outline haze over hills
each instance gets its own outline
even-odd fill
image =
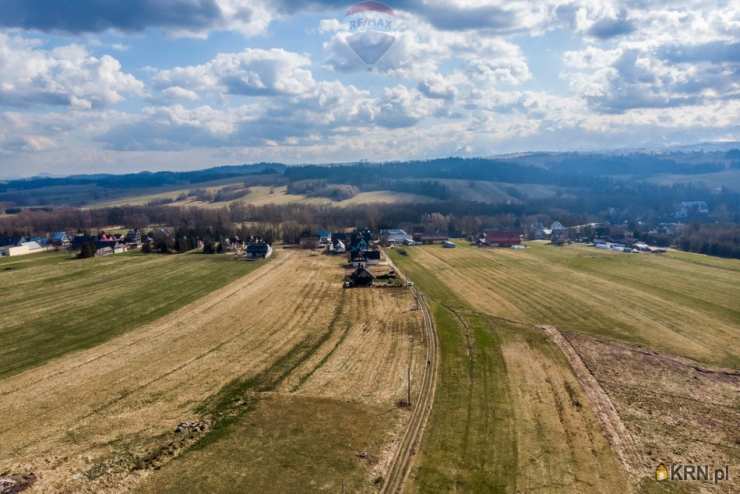
[[[587,153],[583,152],[561,153],[537,152],[482,158],[446,158],[422,161],[312,165],[288,165],[277,163],[268,163],[222,166],[193,171],[168,171],[146,172],[118,175],[109,174],[77,175],[62,177],[43,176],[5,181],[0,187],[0,202],[8,206],[81,206],[110,199],[154,193],[173,188],[214,184],[222,185],[246,179],[256,185],[282,186],[306,180],[320,180],[327,184],[354,186],[361,191],[380,190],[414,193],[444,199],[443,180],[471,180],[487,182],[548,185],[562,187],[583,187],[585,179],[617,179],[628,182],[658,183],[666,187],[677,183],[692,184],[704,193],[717,192],[717,188],[740,192],[740,145],[724,144],[707,146],[701,144],[680,150]],[[421,190],[418,183],[421,179],[437,186],[434,190]]]

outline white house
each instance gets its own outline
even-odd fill
[[[12,246],[14,245],[0,247],[0,256],[17,256],[31,254],[38,252],[42,252],[44,250],[37,242],[33,241],[31,242],[23,242],[18,245]]]

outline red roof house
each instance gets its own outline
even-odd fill
[[[486,231],[485,238],[487,245],[491,246],[506,247],[510,247],[514,245],[521,245],[521,233],[514,231]]]

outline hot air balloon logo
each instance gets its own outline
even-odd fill
[[[345,18],[350,33],[346,42],[365,64],[374,65],[379,62],[395,42],[397,37],[398,22],[394,11],[388,6],[376,1],[366,1],[354,5],[348,9]]]

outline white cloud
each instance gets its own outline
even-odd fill
[[[316,84],[309,69],[311,62],[307,56],[280,49],[247,49],[239,53],[222,53],[203,65],[179,67],[161,71],[155,75],[154,80],[159,87],[166,88],[177,86],[197,92],[211,92],[224,95],[263,96],[283,96],[303,94],[313,88]]]
[[[162,93],[167,98],[175,100],[185,100],[194,101],[199,99],[197,93],[179,86],[170,86],[163,90]]]
[[[90,55],[84,47],[77,45],[70,45],[48,50],[38,47],[36,43],[19,37],[15,37],[0,33],[0,105],[24,107],[38,105],[67,106],[80,109],[88,109],[117,103],[123,100],[125,94],[142,94],[145,85],[133,76],[122,71],[121,65],[115,58],[105,55],[99,58]]]

